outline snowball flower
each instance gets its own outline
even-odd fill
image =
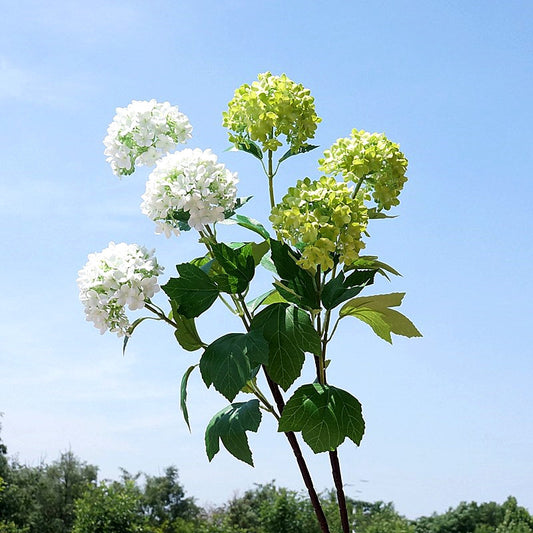
[[[350,137],[338,139],[330,148],[324,152],[324,157],[319,160],[320,170],[335,177],[340,173],[347,182],[361,183],[362,190],[370,192],[378,210],[388,209],[399,204],[398,197],[407,179],[405,175],[408,163],[398,144],[392,142],[384,134],[376,133],[369,133],[363,130],[354,129]]]
[[[217,163],[217,156],[209,150],[193,149],[186,149],[166,156],[159,160],[148,179],[141,206],[142,212],[156,223],[156,233],[163,233],[168,237],[173,233],[178,236],[184,224],[199,230],[204,229],[205,225],[226,219],[226,213],[234,208],[236,203],[236,192],[237,174],[231,172],[221,163]]]
[[[125,108],[117,108],[115,116],[107,131],[107,135],[104,140],[105,154],[114,174],[119,176],[132,174],[137,166],[146,165],[151,167],[160,156],[172,151],[178,143],[184,143],[191,137],[192,127],[187,116],[180,112],[176,106],[171,106],[168,102],[159,103],[154,100],[148,101],[134,101]]]
[[[318,124],[321,120],[315,113],[314,99],[310,94],[310,90],[291,80],[284,74],[280,76],[274,76],[269,72],[258,75],[258,80],[249,85],[245,83],[235,91],[234,98],[228,103],[228,111],[223,113],[223,126],[229,129],[229,139],[236,145],[243,144],[247,145],[250,140],[259,142],[262,146],[263,151],[276,151],[282,144],[277,138],[283,134],[292,151],[296,151],[305,144],[308,139],[313,138]]]
[[[360,193],[353,197],[353,188],[342,182],[338,182],[333,178],[324,176],[314,182],[307,178],[298,181],[295,187],[291,187],[280,203],[273,208],[270,219],[279,237],[303,251],[298,263],[304,268],[315,272],[318,265],[324,270],[333,268],[335,255],[341,263],[350,264],[357,260],[358,252],[365,246],[360,237],[366,227],[368,219],[367,210],[363,202],[364,196]]]
[[[89,254],[87,264],[79,272],[78,282],[80,299],[85,309],[86,320],[93,322],[102,335],[108,329],[112,332],[116,332],[119,337],[126,335],[130,324],[125,312],[126,305],[131,310],[142,309],[146,303],[159,289],[156,277],[163,272],[163,267],[159,266],[154,255],[143,247],[135,244],[115,243],[111,242],[108,247],[99,253]]]

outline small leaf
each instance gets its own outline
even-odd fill
[[[247,333],[234,333],[228,334],[216,340],[207,347],[200,361],[200,369],[204,382],[208,388],[212,383],[216,390],[225,396],[229,401],[233,400],[238,393],[251,378],[252,370],[257,366],[268,362],[269,350],[267,342],[259,331],[251,331]]]
[[[174,334],[181,347],[187,351],[195,351],[207,345],[200,338],[193,318],[187,318],[177,313],[173,313],[173,320],[178,326],[175,331]]]
[[[327,282],[324,286],[322,293],[322,302],[325,308],[329,310],[334,308],[343,302],[357,295],[367,286],[373,283],[375,271],[369,270],[364,271],[355,271],[346,278],[344,272],[340,272],[336,277]]]
[[[199,267],[189,263],[183,263],[176,266],[180,278],[171,278],[162,288],[169,298],[175,302],[177,313],[188,318],[194,318],[199,316],[211,306],[218,296],[219,291],[216,285],[204,271]]]
[[[263,158],[263,154],[261,150],[257,144],[250,140],[239,142],[240,143],[235,143],[235,147],[239,150],[249,153],[261,161]]]
[[[319,296],[314,277],[307,271],[299,266],[296,262],[298,257],[294,251],[289,246],[274,239],[270,239],[271,251],[271,256],[277,272],[281,279],[280,282],[275,283],[277,290],[286,300],[296,304],[307,309],[312,310],[320,308]]]
[[[391,333],[408,337],[421,337],[421,334],[410,320],[402,314],[397,311],[389,308],[400,306],[405,293],[392,293],[390,294],[355,298],[347,302],[340,310],[339,317],[352,316],[368,324],[379,337],[392,344]]]
[[[295,150],[290,149],[279,159],[279,163],[281,163],[290,157],[300,154],[308,152],[316,148],[318,148],[318,145],[302,145],[299,149]]]
[[[220,222],[223,223],[235,214],[235,212],[248,202],[249,200],[253,198],[253,196],[250,196],[246,197],[242,197],[236,198],[235,204],[232,209],[231,209],[224,211],[224,217],[226,219]]]
[[[213,253],[216,260],[225,272],[214,277],[220,291],[232,294],[240,293],[246,290],[255,273],[255,261],[253,255],[252,242],[235,249],[223,243],[212,244]]]
[[[397,218],[397,215],[388,215],[382,212],[377,210],[378,209],[374,207],[367,210],[369,220],[370,219],[388,219]]]
[[[392,267],[378,260],[377,256],[360,256],[356,261],[349,266],[346,270],[350,270],[354,269],[359,270],[376,270],[380,274],[390,280],[389,275],[388,277],[387,272],[397,276],[401,276],[401,274]]]
[[[232,404],[217,413],[208,424],[205,435],[206,453],[210,462],[220,450],[220,440],[228,451],[238,459],[252,466],[253,466],[252,454],[248,442],[246,431],[250,431],[257,432],[261,421],[261,413],[259,407],[259,401],[256,399],[245,402]]]
[[[137,319],[130,325],[124,337],[123,348],[122,353],[124,357],[125,353],[126,347],[134,331],[139,324],[146,320],[160,320],[159,318],[155,317],[142,317]]]
[[[269,239],[270,235],[263,225],[254,219],[243,215],[235,215],[234,219],[240,226],[255,232],[261,236],[265,239]]]
[[[299,387],[286,404],[279,422],[278,431],[282,432],[295,431],[301,431],[303,439],[310,446],[314,453],[333,451],[348,437],[358,446],[361,441],[365,427],[361,406],[358,400],[346,391],[329,385],[315,383]]]
[[[305,357],[304,352],[309,352],[319,356],[321,350],[320,337],[314,328],[309,315],[304,311],[292,305],[281,303],[275,303],[268,306],[254,317],[250,326],[251,331],[260,330],[268,342],[269,350],[268,364],[266,366],[269,376],[286,391],[300,375]]]
[[[287,301],[280,295],[276,289],[272,289],[261,295],[247,303],[247,306],[250,311],[253,312],[261,305],[268,305],[274,303],[287,303]]]
[[[190,431],[191,431],[187,406],[186,404],[187,398],[187,388],[188,380],[192,372],[198,365],[191,365],[184,374],[181,381],[180,394],[180,406],[186,423]]]

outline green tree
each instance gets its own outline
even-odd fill
[[[75,512],[76,516],[72,533],[132,533],[146,531],[143,527],[144,520],[141,507],[141,493],[132,481],[128,481],[124,484],[102,482],[98,485],[92,485],[76,503]]]
[[[171,528],[171,524],[178,521],[182,522],[191,520],[197,516],[199,512],[198,508],[194,503],[194,499],[185,497],[185,491],[183,485],[179,482],[178,471],[175,466],[170,466],[166,468],[163,476],[155,476],[145,475],[145,482],[142,497],[142,509],[148,520],[148,522],[154,526],[160,526],[167,523],[166,529]],[[168,530],[173,533],[173,529]]]
[[[496,533],[533,533],[533,518],[527,510],[523,507],[518,506],[516,498],[510,496],[503,505],[505,512],[503,521],[496,530]]]

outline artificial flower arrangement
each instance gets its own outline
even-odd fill
[[[372,285],[377,274],[388,277],[399,273],[376,257],[361,255],[370,220],[392,218],[385,213],[399,204],[398,197],[406,180],[407,161],[397,145],[384,135],[354,129],[349,137],[337,140],[319,160],[320,177],[301,179],[276,203],[273,181],[283,161],[318,148],[310,143],[320,122],[310,91],[283,75],[277,77],[268,72],[237,89],[222,119],[234,148],[254,156],[265,172],[271,211],[271,231],[258,221],[239,213],[249,199],[237,198],[237,174],[227,169],[210,150],[193,149],[173,150],[191,138],[192,128],[186,115],[167,103],[133,101],[127,108],[119,108],[105,138],[105,154],[114,174],[120,177],[132,174],[139,165],[155,166],[147,182],[140,209],[156,224],[156,232],[171,237],[195,229],[206,254],[176,266],[177,274],[161,287],[168,298],[167,312],[153,302],[162,270],[153,252],[135,244],[111,244],[103,252],[90,254],[87,265],[79,272],[78,284],[87,319],[103,333],[108,330],[124,338],[124,347],[137,326],[148,317],[169,323],[182,349],[200,354],[198,363],[187,368],[181,382],[181,406],[186,423],[190,422],[186,404],[188,377],[198,368],[206,387],[212,386],[230,402],[209,421],[204,435],[209,461],[220,451],[220,442],[235,458],[254,465],[246,433],[258,431],[263,411],[276,418],[279,431],[285,434],[299,467],[323,533],[330,530],[300,447],[298,433],[314,453],[329,453],[343,533],[350,531],[337,448],[348,438],[359,446],[365,430],[361,404],[352,394],[327,382],[327,368],[333,358],[326,351],[341,319],[352,316],[368,324],[377,335],[391,343],[391,333],[408,337],[421,336],[417,328],[396,309],[401,304],[404,293],[357,296]],[[219,299],[242,320],[242,331],[231,332],[213,341],[203,342],[194,322]],[[233,223],[249,230],[255,239],[248,242],[219,242],[216,231],[218,223]],[[274,275],[273,288],[261,295],[254,295],[251,286],[257,268],[265,268]],[[316,380],[293,389],[307,358],[315,366]],[[130,322],[126,310],[144,309],[152,313]]]

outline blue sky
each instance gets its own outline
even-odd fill
[[[267,419],[252,440],[255,470],[222,452],[209,465],[203,449],[203,431],[209,419],[226,401],[193,375],[189,391],[192,434],[188,432],[177,407],[180,376],[198,355],[181,352],[164,326],[147,322],[134,336],[123,359],[120,340],[110,334],[102,336],[84,319],[75,280],[89,253],[103,249],[111,241],[137,242],[156,249],[169,277],[175,265],[201,253],[192,233],[170,241],[153,233],[152,223],[138,210],[148,170],[119,181],[104,162],[102,139],[116,108],[136,99],[168,100],[189,116],[195,130],[189,147],[211,148],[240,179],[239,193],[257,195],[247,214],[266,220],[266,189],[257,166],[243,154],[222,151],[229,145],[220,118],[235,88],[267,70],[285,74],[311,89],[322,122],[315,137],[322,150],[354,128],[384,132],[400,145],[410,162],[407,184],[394,220],[376,224],[366,250],[396,267],[404,276],[375,286],[375,292],[406,291],[403,309],[424,334],[424,339],[396,339],[392,348],[359,323],[345,322],[331,350],[330,382],[355,393],[363,405],[368,430],[360,448],[345,443],[339,450],[348,494],[360,499],[394,501],[399,511],[411,517],[443,510],[463,500],[502,501],[511,494],[533,511],[533,418],[533,351],[531,347],[531,182],[532,5],[529,1],[487,2],[293,2],[197,1],[31,2],[3,2],[0,26],[0,228],[3,288],[0,311],[0,411],[4,412],[2,438],[21,461],[53,460],[66,448],[100,467],[102,477],[118,477],[118,467],[156,473],[175,463],[188,493],[202,502],[222,503],[236,492],[270,480],[297,490],[303,486],[284,439]],[[278,179],[278,196],[299,178],[317,175],[315,153],[288,161]],[[204,337],[212,339],[237,326],[218,308],[199,325]],[[326,455],[308,456],[318,489],[332,487]]]

